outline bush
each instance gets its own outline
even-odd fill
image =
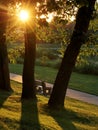
[[[37,58],[36,61],[36,65],[43,66],[48,66],[48,62],[49,60],[47,56],[42,56],[41,58]]]
[[[8,50],[8,55],[9,63],[18,63],[22,64],[23,63],[24,53],[24,48],[20,47],[22,48],[20,48],[16,49],[18,48],[13,48]]]
[[[54,69],[59,69],[61,62],[61,61],[62,60],[58,59],[54,61],[53,62],[51,67],[56,68]]]
[[[36,58],[40,58],[44,56],[48,57],[48,59],[53,60],[53,59],[57,59],[58,57],[57,50],[48,49],[42,48],[37,48],[36,57]]]
[[[75,66],[74,72],[75,71],[80,73],[89,74],[98,75],[98,62],[87,61],[89,62],[81,65],[79,65]]]
[[[45,56],[43,57],[38,59],[37,57],[36,61],[36,65],[41,66],[51,67],[57,69],[58,69],[61,63],[61,60],[60,59],[54,60],[50,60]]]
[[[43,66],[47,66],[48,60],[49,60],[47,56],[43,56],[40,58],[41,62],[42,67]]]
[[[17,64],[23,64],[24,63],[24,59],[20,57],[17,59]]]

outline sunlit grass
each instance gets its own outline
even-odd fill
[[[42,95],[37,95],[37,101],[29,100],[21,101],[21,94],[22,88],[21,84],[16,83],[11,81],[13,92],[5,92],[0,90],[0,130],[97,130],[98,126],[98,110],[97,112],[98,106],[92,105],[75,100],[74,99],[66,98],[65,105],[65,109],[57,111],[57,110],[50,111],[48,107],[47,108],[48,97],[46,97]]]

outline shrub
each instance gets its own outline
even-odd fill
[[[50,60],[57,59],[58,57],[57,50],[50,49],[48,48],[49,49],[45,48],[37,48],[36,57],[36,58],[40,58],[44,56],[48,57]]]
[[[23,64],[24,63],[24,59],[20,57],[18,58],[17,59],[17,63],[19,64]]]
[[[55,60],[51,60],[49,59],[45,56],[43,57],[38,59],[37,57],[36,61],[36,65],[41,66],[51,67],[57,69],[59,68],[61,61],[60,59]]]
[[[43,66],[47,66],[48,60],[49,60],[47,56],[43,56],[40,58],[41,62],[42,67]]]
[[[24,53],[24,48],[22,47],[20,48],[16,49],[18,48],[13,48],[8,50],[8,54],[9,62],[12,63],[21,63],[22,64],[23,63]]]
[[[80,73],[89,74],[98,75],[98,62],[88,61],[89,62],[81,65],[79,65],[75,66],[74,72],[75,71]]]
[[[54,61],[53,62],[51,67],[56,68],[54,69],[59,69],[61,63],[61,59],[58,59]]]

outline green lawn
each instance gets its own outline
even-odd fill
[[[75,100],[74,99],[66,98],[65,103],[65,110],[64,108],[61,112],[59,109],[59,112],[55,110],[56,111],[50,111],[48,107],[47,108],[48,97],[46,97],[42,95],[37,95],[37,101],[29,100],[27,100],[21,101],[21,84],[19,84],[13,81],[11,81],[12,89],[13,87],[13,92],[5,92],[0,90],[0,130],[98,130],[98,106],[92,105]]]
[[[69,88],[75,89],[81,91],[96,95],[98,96],[98,76],[91,75],[81,74],[73,72],[69,83]],[[57,72],[57,70],[49,67],[36,66],[35,69],[35,75],[36,79],[44,80],[51,83],[54,83]],[[23,66],[21,65],[15,64],[11,64],[9,65],[10,71],[10,72],[18,74],[22,74],[22,70]]]
[[[70,88],[74,89],[88,93],[93,94],[98,96],[98,76],[90,75],[85,74],[73,73],[71,77],[70,82],[69,84]]]

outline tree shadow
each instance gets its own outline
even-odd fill
[[[12,93],[14,91],[5,91],[1,89],[0,90],[0,108],[2,108],[4,103],[7,99]]]
[[[40,125],[38,116],[37,101],[38,100],[34,101],[36,100],[30,100],[32,99],[28,100],[22,100],[21,103],[21,115],[20,126],[20,130],[40,130]]]
[[[48,113],[50,117],[51,116],[62,129],[63,130],[77,130],[77,129],[73,123],[73,120],[70,115],[71,115],[69,111],[65,109],[59,110],[57,110],[49,109],[48,106],[44,106],[44,111],[46,111],[47,115]]]
[[[0,90],[0,109],[4,107],[3,105],[4,103],[12,93],[12,91],[5,91],[1,89]],[[1,115],[0,114],[1,119],[0,120],[0,130],[3,129],[1,130],[6,130],[6,126],[7,126],[2,119]]]

